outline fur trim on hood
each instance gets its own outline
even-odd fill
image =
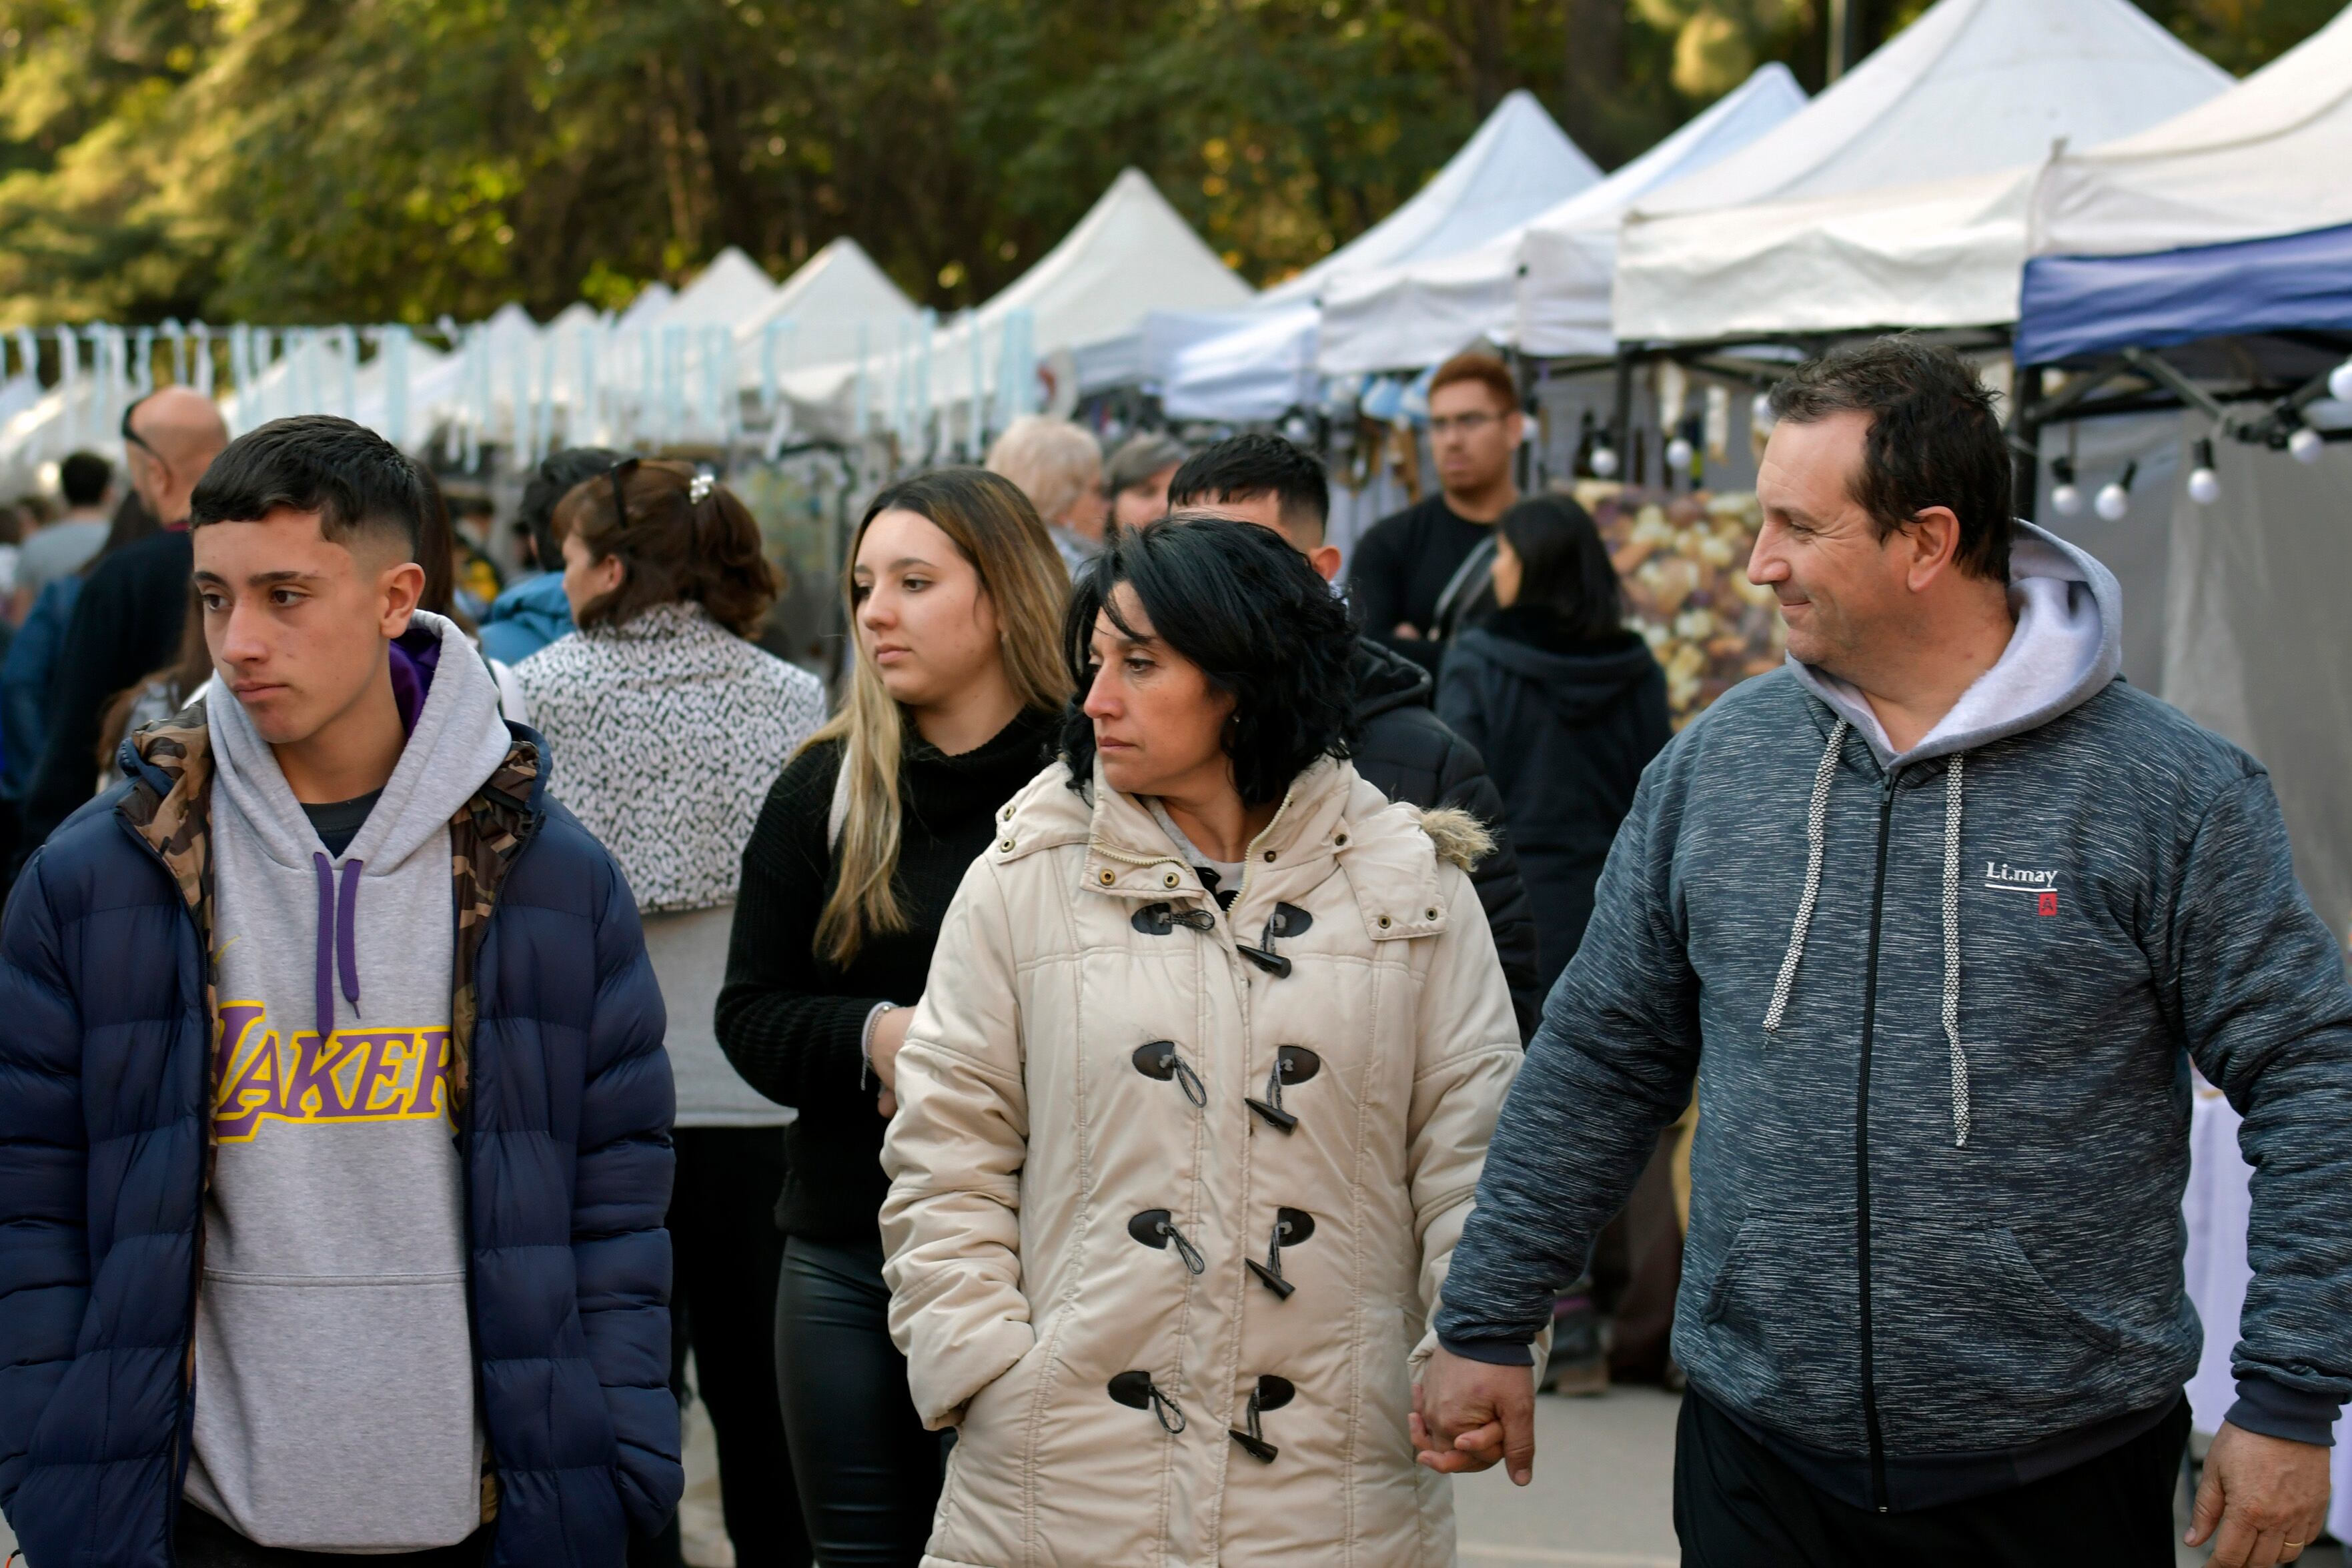
[[[1496,851],[1496,840],[1490,830],[1468,810],[1455,807],[1435,807],[1419,811],[1420,827],[1430,840],[1440,860],[1456,865],[1466,873],[1475,872],[1478,864]]]

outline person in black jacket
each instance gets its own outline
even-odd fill
[[[783,1133],[787,1172],[776,1221],[787,1238],[777,1302],[777,1377],[793,1475],[817,1560],[829,1565],[916,1565],[922,1556],[942,1480],[943,1448],[914,1410],[905,1360],[890,1339],[878,1215],[888,1186],[878,1156],[891,1114],[897,1053],[924,988],[940,925],[970,863],[994,841],[995,810],[1048,763],[1070,684],[1058,641],[1069,579],[1042,520],[1011,480],[969,467],[937,471],[887,487],[871,503],[852,542],[848,612],[857,654],[842,710],[793,757],[769,794],[747,846],[715,1031],[721,1050],[751,1087],[799,1113]]]
[[[1438,687],[1437,715],[1494,761],[1491,770],[1514,841],[1537,931],[1540,992],[1546,997],[1577,949],[1592,910],[1596,881],[1644,768],[1669,738],[1664,673],[1641,636],[1624,628],[1621,584],[1591,517],[1570,498],[1547,495],[1519,501],[1498,519],[1491,574],[1496,613],[1450,642]],[[1557,1297],[1547,1383],[1564,1394],[1599,1393],[1612,1375],[1655,1381],[1664,1364],[1682,1239],[1671,1206],[1654,1201],[1666,1183],[1663,1168],[1644,1180],[1645,1195],[1615,1221],[1592,1270]],[[1605,1286],[1616,1320],[1610,1351],[1602,1351],[1596,1286]]]
[[[28,856],[65,819],[96,793],[102,768],[97,752],[102,712],[115,695],[172,662],[181,644],[193,560],[187,528],[193,492],[212,461],[229,443],[225,422],[213,401],[190,388],[166,387],[132,404],[123,420],[126,455],[134,490],[163,528],[108,556],[87,578],[59,647],[47,704],[48,728],[41,758],[24,801],[21,853]]]
[[[1643,638],[1624,627],[1621,584],[1591,517],[1570,497],[1547,495],[1521,501],[1501,518],[1492,574],[1498,612],[1454,642],[1439,684],[1437,714],[1496,763],[1490,768],[1513,833],[1538,935],[1540,981],[1547,994],[1580,944],[1593,905],[1594,885],[1643,769],[1670,737],[1664,673]]]
[[[1536,925],[1515,854],[1502,802],[1478,749],[1447,727],[1433,709],[1435,682],[1427,669],[1360,635],[1354,659],[1360,733],[1350,757],[1359,773],[1393,800],[1422,807],[1454,806],[1469,810],[1493,832],[1496,849],[1472,874],[1490,925],[1523,1040],[1531,1035],[1541,1012]],[[1171,511],[1206,511],[1269,528],[1291,543],[1328,582],[1339,570],[1341,553],[1325,540],[1329,490],[1323,465],[1314,455],[1278,435],[1247,433],[1216,444],[1193,455],[1178,471],[1169,488]]]

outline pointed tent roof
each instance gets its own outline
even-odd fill
[[[1313,396],[1319,299],[1360,273],[1440,260],[1481,244],[1599,183],[1600,172],[1528,92],[1518,90],[1507,95],[1472,136],[1423,187],[1381,222],[1307,270],[1260,294],[1246,309],[1219,319],[1156,315],[1148,330],[1144,364],[1160,385],[1164,408],[1180,418],[1267,419]]]
[[[771,303],[778,290],[774,281],[740,248],[730,246],[722,249],[685,288],[677,293],[657,324],[663,327],[736,326]]]
[[[1732,157],[1636,204],[1620,236],[1612,321],[1621,340],[1700,341],[1778,332],[1987,325],[2014,321],[2024,256],[2024,209],[2036,170],[2060,139],[2095,142],[2136,131],[2215,96],[2231,78],[2123,0],[1944,0],[1790,120]],[[1765,200],[1710,207],[1740,171],[1768,183]]]
[[[1015,309],[1031,312],[1037,352],[1087,347],[1139,330],[1147,313],[1156,308],[1209,310],[1235,308],[1250,298],[1250,287],[1206,245],[1139,170],[1128,168],[1062,241],[1025,274],[977,309],[982,329],[992,328]]]
[[[898,322],[913,318],[917,308],[854,239],[844,236],[828,243],[798,268],[766,304],[738,325],[739,357],[747,386],[757,383],[763,373],[761,356],[770,324],[786,324],[790,330],[780,333],[776,355],[781,365],[803,365],[853,358],[856,352],[858,328],[865,325],[871,348],[877,351],[896,345]]]
[[[2034,196],[2032,249],[2036,255],[2125,255],[2257,238],[2352,223],[2352,6],[2299,46],[2215,98],[2137,135],[2054,158]]]
[[[1325,292],[1318,368],[1329,375],[1430,365],[1482,337],[1541,354],[1608,353],[1613,347],[1607,317],[1617,228],[1624,211],[1643,194],[1729,156],[1802,108],[1806,96],[1786,66],[1772,61],[1663,141],[1606,178],[1465,252],[1339,278]]]
[[[1401,267],[1457,254],[1601,182],[1600,171],[1526,89],[1507,93],[1472,136],[1423,186],[1387,216],[1323,260],[1259,295],[1269,305],[1315,298],[1339,278],[1377,268]]]
[[[676,298],[676,293],[665,283],[656,279],[645,287],[622,313],[615,324],[615,330],[634,330],[656,324]]]
[[[1766,200],[1801,200],[1983,173],[2040,161],[2061,137],[2085,146],[2131,133],[2229,85],[2228,76],[2173,37],[2127,0],[1942,0],[1775,131],[1696,175],[1671,184],[1639,204],[1638,216],[1684,213]]]
[[[550,336],[574,331],[601,325],[601,314],[583,301],[573,301],[546,324],[543,331]]]
[[[866,380],[872,405],[887,408],[910,375],[919,374],[934,407],[965,401],[977,369],[985,392],[999,362],[1008,324],[1017,313],[1027,313],[1027,349],[1037,359],[1064,350],[1104,364],[1133,357],[1126,346],[1152,309],[1220,310],[1232,308],[1250,298],[1249,287],[1206,246],[1143,172],[1124,170],[1065,238],[1020,277],[982,305],[938,328],[927,340],[888,318],[870,334]],[[784,391],[803,410],[835,409],[850,392],[859,370],[853,348],[846,356],[784,377]]]

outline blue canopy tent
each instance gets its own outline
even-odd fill
[[[2016,361],[2022,365],[2080,363],[2133,348],[2163,349],[2216,337],[2282,332],[2352,331],[2352,224],[2299,233],[2129,256],[2044,256],[2032,258],[2025,268],[2015,344]]]

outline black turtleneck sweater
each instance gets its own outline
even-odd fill
[[[973,752],[950,757],[909,736],[900,779],[904,827],[894,887],[910,925],[904,932],[869,936],[845,968],[814,955],[814,928],[835,880],[826,826],[841,757],[839,742],[810,748],[791,762],[770,792],[745,852],[726,978],[716,1009],[717,1038],[739,1073],[760,1092],[801,1113],[784,1133],[789,1168],[776,1218],[787,1235],[840,1245],[875,1244],[887,1183],[878,1158],[887,1123],[876,1109],[877,1085],[863,1066],[862,1043],[866,1016],[882,1000],[911,1006],[922,993],[941,922],[967,869],[992,840],[994,810],[1038,772],[1047,760],[1059,716],[1028,711]]]

